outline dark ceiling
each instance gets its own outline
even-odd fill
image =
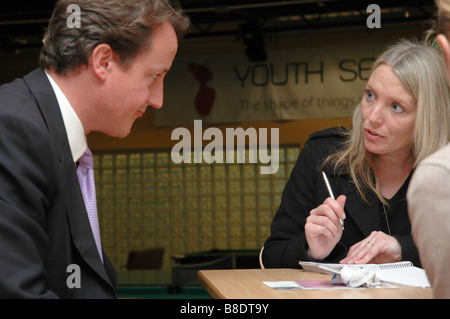
[[[180,0],[181,6],[190,18],[192,25],[187,37],[240,36],[249,26],[252,30],[256,28],[262,33],[275,33],[301,30],[322,29],[326,28],[331,29],[346,27],[359,27],[366,28],[366,19],[370,13],[366,13],[367,6],[372,3],[378,4],[381,9],[381,25],[390,25],[410,23],[415,23],[433,18],[435,9],[434,0],[387,1],[381,0],[360,1],[352,0],[343,1],[337,0],[288,0],[284,1],[266,0],[236,0],[232,1],[214,0]],[[0,12],[0,49],[16,49],[21,47],[40,46],[42,37],[56,0],[2,0]]]

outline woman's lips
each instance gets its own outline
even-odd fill
[[[383,136],[379,134],[375,131],[369,129],[365,129],[365,134],[366,138],[370,141],[376,141],[383,137]]]

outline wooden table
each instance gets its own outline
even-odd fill
[[[231,270],[200,270],[197,277],[210,296],[216,299],[428,299],[432,298],[432,292],[431,288],[420,288],[398,285],[394,285],[399,288],[376,289],[322,290],[280,290],[268,287],[263,284],[263,281],[292,281],[315,280],[330,280],[332,276],[313,273],[297,269],[235,269]]]

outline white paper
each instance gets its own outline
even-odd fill
[[[427,277],[425,270],[414,266],[411,262],[397,262],[399,263],[379,264],[367,264],[377,270],[377,275],[381,281],[416,287],[432,287]],[[343,266],[350,266],[352,265],[337,264],[306,262],[301,261],[299,263],[305,270],[315,272],[324,273],[326,274],[339,273]],[[354,265],[358,267],[363,265]]]
[[[426,274],[425,270],[417,267],[411,266],[413,267],[400,268],[402,269],[383,270],[379,272],[379,276],[380,280],[388,282],[410,286],[417,287],[429,287],[431,286]]]

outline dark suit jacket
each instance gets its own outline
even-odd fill
[[[39,68],[24,77],[13,82],[0,87],[0,298],[115,298],[116,273],[113,266],[104,253],[104,265],[98,255],[84,204],[61,113],[53,90],[43,69]],[[71,265],[78,265],[80,270],[80,288],[71,288],[73,271],[67,268]]]
[[[326,172],[335,196],[337,197],[342,194],[347,196],[345,207],[346,218],[344,222],[346,226],[341,239],[331,253],[323,262],[338,262],[346,256],[349,248],[354,244],[368,237],[372,231],[383,231],[387,233],[384,215],[381,212],[379,201],[375,194],[368,194],[368,202],[364,201],[357,191],[355,186],[348,175],[335,175],[332,167],[321,168],[324,159],[338,149],[344,140],[338,129],[334,128],[312,134],[301,152],[283,192],[281,204],[274,218],[271,228],[271,234],[265,243],[262,258],[265,267],[300,267],[297,262],[310,260],[307,253],[308,247],[304,231],[304,227],[311,210],[322,204],[329,194],[322,177],[321,170]],[[408,179],[397,193],[389,202],[388,216],[391,233],[400,243],[402,250],[402,259],[410,261],[420,267],[419,255],[411,235],[411,227],[407,213],[406,192],[410,178]]]

